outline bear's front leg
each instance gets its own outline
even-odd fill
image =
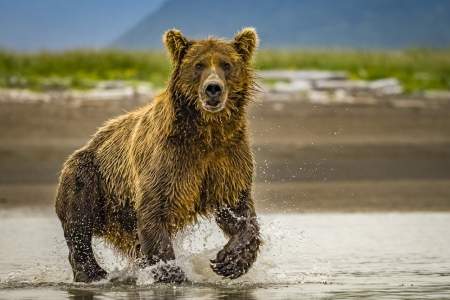
[[[175,256],[170,235],[165,223],[161,218],[165,215],[160,212],[158,214],[158,209],[150,209],[142,208],[138,214],[138,235],[142,257],[144,267],[158,264],[158,266],[152,270],[152,274],[156,282],[167,283],[181,283],[186,281],[186,276],[182,269],[174,264]]]
[[[221,207],[216,210],[215,218],[219,226],[230,239],[223,249],[217,255],[216,259],[211,261],[211,266],[214,272],[227,278],[234,279],[239,277],[248,271],[256,259],[261,242],[259,227],[250,196],[250,191],[241,194],[239,203],[234,207]]]

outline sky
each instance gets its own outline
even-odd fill
[[[158,8],[164,0],[0,0],[0,48],[19,50],[43,50],[47,49],[58,50],[73,48],[97,48],[107,45],[135,24],[146,15]]]
[[[448,47],[450,43],[450,0],[189,0],[4,0],[0,0],[0,49],[28,51],[115,47],[148,49],[161,47],[161,34],[169,28],[178,27],[193,37],[202,37],[212,33],[221,36],[230,36],[242,26],[255,26],[259,31],[263,47],[345,47],[368,48],[435,47]]]

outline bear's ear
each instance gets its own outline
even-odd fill
[[[183,35],[178,29],[172,29],[165,32],[163,36],[163,42],[170,54],[173,62],[176,63],[180,62],[187,51],[190,43]]]
[[[241,56],[245,62],[249,62],[253,54],[259,43],[259,39],[256,30],[253,28],[247,27],[238,32],[234,38],[233,45],[236,50]]]

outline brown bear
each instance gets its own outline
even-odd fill
[[[171,238],[186,225],[196,222],[199,216],[213,216],[229,241],[211,262],[212,269],[221,276],[233,279],[245,274],[256,259],[261,240],[251,192],[253,169],[253,158],[249,145],[246,112],[255,90],[254,74],[251,67],[251,59],[259,41],[256,32],[252,27],[241,30],[231,42],[211,37],[204,40],[190,40],[174,29],[165,33],[163,39],[172,60],[172,73],[166,90],[146,106],[108,121],[85,146],[73,153],[64,164],[56,198],[56,212],[62,224],[75,282],[89,282],[105,278],[107,274],[96,262],[91,244],[92,236],[101,237],[123,254],[140,262],[138,266],[148,266],[158,263],[157,271],[152,272],[157,282],[177,282],[186,280],[184,272],[171,261],[175,259]]]

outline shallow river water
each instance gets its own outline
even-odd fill
[[[0,211],[0,299],[160,299],[283,299],[314,298],[336,299],[361,298],[385,299],[426,298],[450,298],[450,213],[412,213],[330,214],[293,214],[289,215],[269,214],[260,216],[265,243],[257,261],[248,274],[234,281],[221,279],[209,269],[209,261],[226,241],[215,224],[208,221],[204,221],[180,234],[175,243],[178,262],[186,272],[191,282],[177,286],[153,284],[148,270],[136,271],[100,241],[95,241],[96,256],[115,282],[108,280],[89,285],[72,283],[70,267],[67,260],[67,250],[59,223],[54,215],[26,213],[16,210]]]

